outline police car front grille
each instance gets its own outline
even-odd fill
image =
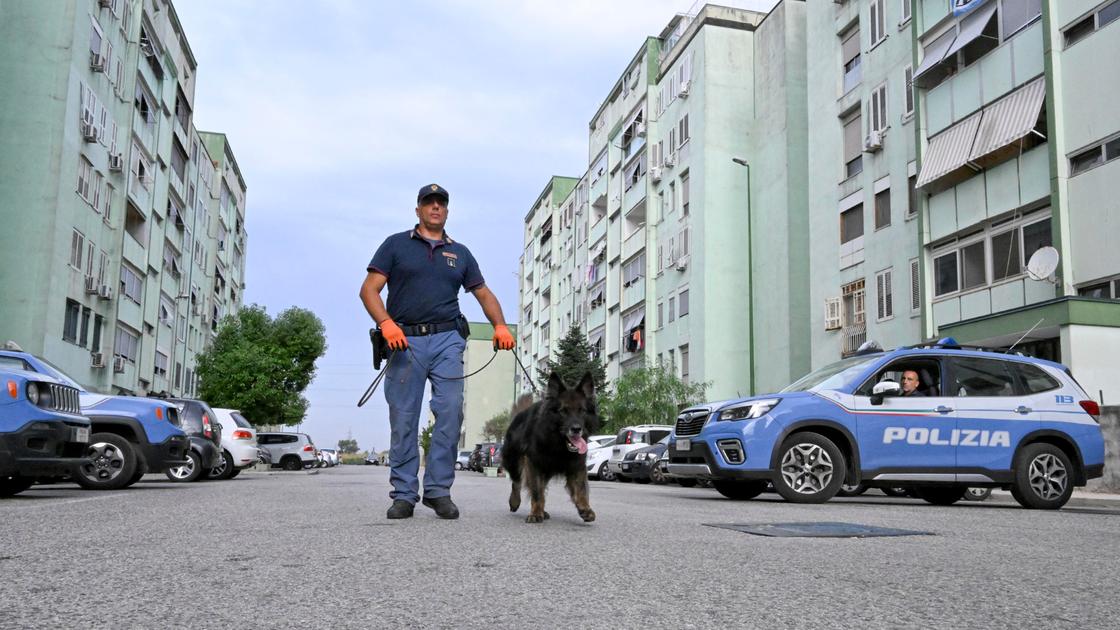
[[[681,437],[687,437],[697,435],[700,433],[709,415],[708,411],[683,412],[677,419],[675,429],[676,436]]]
[[[54,384],[49,384],[50,400],[50,408],[59,411],[76,415],[80,415],[80,407],[78,390],[74,388],[62,385]]]

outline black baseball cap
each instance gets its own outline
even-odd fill
[[[420,188],[417,198],[418,203],[426,197],[435,195],[443,198],[445,202],[449,201],[449,193],[442,187],[435,183]]]

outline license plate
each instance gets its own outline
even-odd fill
[[[621,470],[629,470],[630,468],[630,464],[622,464],[621,468],[623,469]]]
[[[72,429],[72,442],[88,443],[89,439],[90,431],[89,427],[76,427]]]
[[[676,450],[681,451],[689,451],[691,448],[691,440],[687,438],[676,439]]]

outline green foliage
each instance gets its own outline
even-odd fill
[[[364,465],[365,463],[366,453],[355,453],[351,454],[343,453],[340,457],[340,462],[345,465]]]
[[[538,385],[542,392],[547,390],[549,378],[553,372],[558,373],[566,384],[574,388],[582,379],[585,373],[590,372],[594,380],[596,393],[601,401],[606,393],[606,368],[600,359],[592,356],[592,348],[578,326],[574,323],[557,345],[557,361],[550,360],[546,368],[542,369],[538,368]]]
[[[270,318],[263,307],[255,304],[244,308],[236,315],[223,318],[213,345],[198,356],[199,397],[213,406],[239,409],[246,418],[258,425],[276,424],[295,425],[304,420],[309,402],[301,395],[315,376],[315,362],[326,350],[325,328],[319,318],[309,311],[296,307],[285,310],[274,319]]]
[[[434,429],[434,419],[432,419],[426,427],[421,432],[419,438],[419,445],[422,450],[424,458],[426,459],[430,446],[432,434]]]
[[[487,421],[484,426],[482,431],[484,438],[490,441],[498,441],[503,440],[512,418],[509,410],[505,410],[497,414]]]
[[[706,390],[710,383],[684,383],[667,367],[660,365],[642,367],[626,372],[614,382],[614,390],[601,397],[600,412],[604,420],[603,433],[615,433],[625,426],[641,424],[674,424],[677,413],[688,405],[703,402]]]
[[[343,454],[357,454],[359,451],[357,440],[351,439],[338,440],[338,450]]]

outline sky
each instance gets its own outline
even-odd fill
[[[316,378],[305,393],[311,405],[302,429],[322,448],[352,436],[362,450],[385,450],[389,444],[388,412],[381,389],[362,409],[355,404],[374,377],[367,331],[373,324],[357,296],[372,254],[387,236],[415,225],[415,195],[420,186],[437,182],[451,193],[447,233],[470,248],[510,324],[518,316],[518,259],[522,250],[523,218],[552,175],[581,176],[588,166],[588,123],[648,36],[656,36],[676,13],[694,13],[701,5],[689,0],[570,0],[563,2],[496,0],[428,0],[401,2],[357,0],[275,1],[251,0],[177,0],[174,5],[198,65],[194,113],[198,129],[226,133],[248,187],[246,216],[247,242],[245,304],[261,304],[273,316],[293,305],[313,311],[325,324],[328,350],[317,363]],[[472,321],[486,321],[474,297],[461,293],[462,312]],[[724,4],[767,11],[775,0],[734,0]]]

